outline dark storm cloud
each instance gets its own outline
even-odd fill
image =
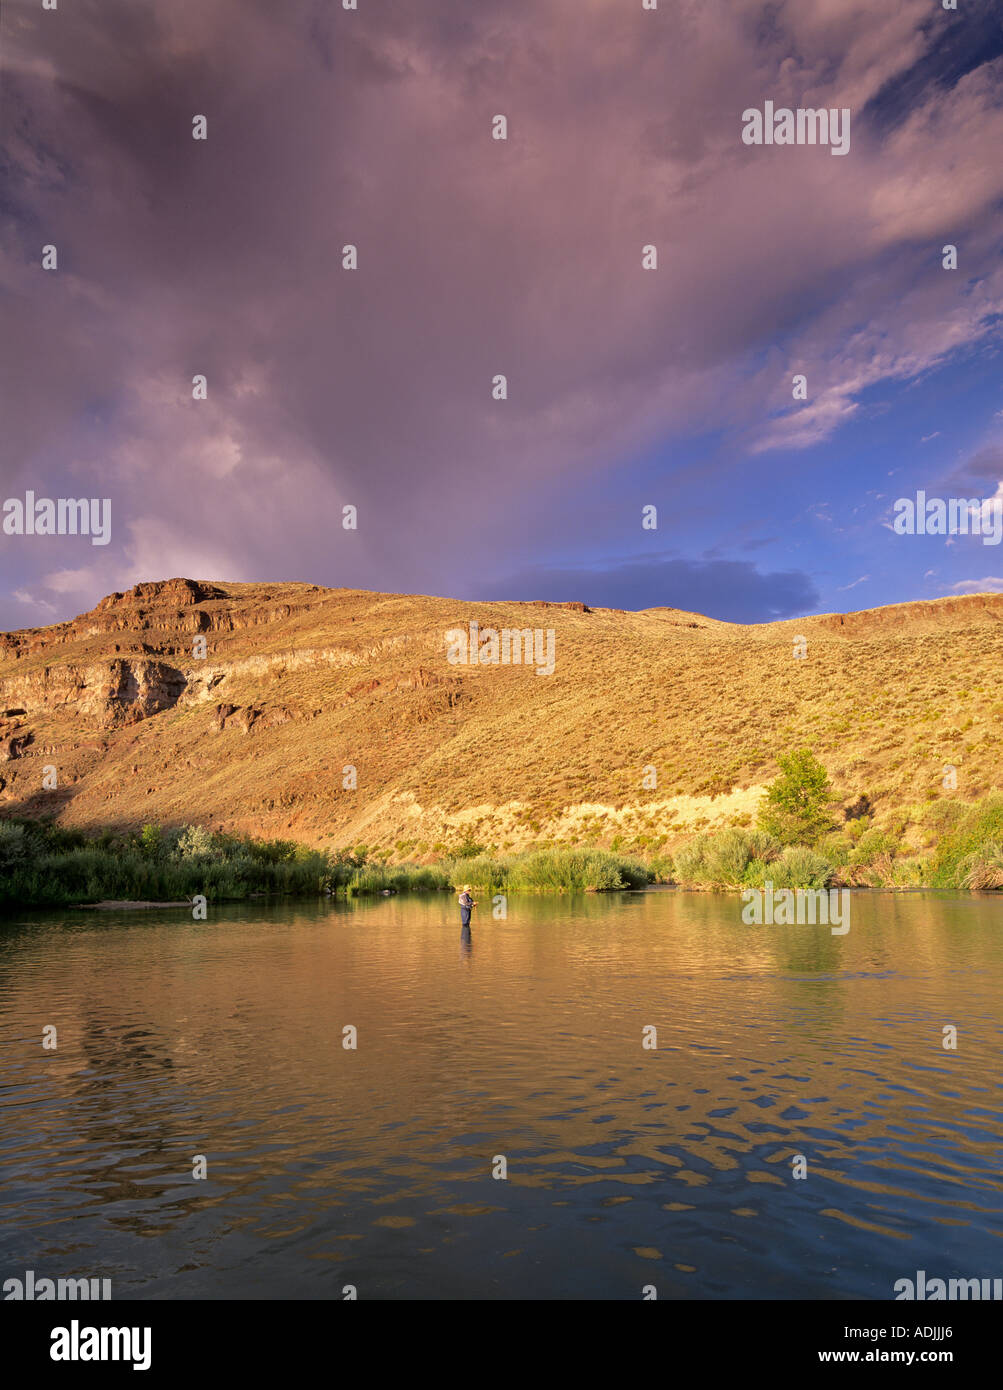
[[[770,450],[806,448],[839,430],[874,383],[908,379],[981,339],[1003,300],[989,217],[1003,189],[1001,165],[977,154],[1003,137],[996,67],[967,65],[955,89],[927,83],[886,136],[855,123],[850,158],[810,150],[748,151],[738,140],[741,109],[766,98],[863,109],[936,47],[928,0],[816,0],[765,7],[760,0],[689,0],[653,14],[609,0],[365,2],[353,13],[328,0],[79,0],[52,13],[26,0],[3,7],[3,111],[8,189],[0,228],[0,294],[5,320],[3,493],[112,497],[114,541],[103,554],[18,537],[0,546],[0,589],[21,594],[0,610],[0,621],[24,623],[83,608],[110,589],[164,574],[311,580],[401,591],[451,592],[470,565],[455,537],[475,534],[483,572],[511,573],[540,559],[523,522],[543,489],[565,488],[560,527],[571,538],[595,497],[578,497],[574,482],[653,442],[710,426],[732,432],[767,480]],[[925,275],[931,240],[966,235],[966,273],[985,272],[962,302],[947,278]],[[817,383],[809,407],[790,412],[791,363]],[[42,244],[59,246],[59,273],[39,270]],[[659,272],[640,271],[640,248],[658,242]],[[510,117],[509,142],[489,139],[497,112]],[[341,270],[343,244],[359,245],[360,270]],[[359,531],[341,529],[342,504],[359,506]],[[509,401],[491,401],[494,374],[509,376]],[[209,400],[191,401],[194,373],[208,375]],[[192,115],[208,117],[209,141],[191,140]]]
[[[951,473],[944,483],[944,490],[951,495],[955,490],[964,491],[972,487],[981,488],[984,495],[994,495],[998,485],[1003,484],[1003,441],[996,440],[985,445]]]
[[[501,580],[495,587],[477,592],[477,598],[550,599],[557,601],[581,601],[591,606],[636,610],[658,607],[672,607],[728,621],[743,623],[767,622],[807,614],[817,607],[818,595],[808,576],[798,571],[762,573],[750,562],[717,560],[693,561],[677,558],[623,562],[608,566],[578,569],[541,566]]]

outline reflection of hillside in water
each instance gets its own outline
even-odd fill
[[[262,1292],[243,1260],[265,1260],[279,1289],[311,1297],[307,1274],[359,1266],[386,1297],[433,1287],[472,1297],[515,1288],[542,1296],[583,1286],[599,1297],[637,1282],[635,1263],[662,1260],[677,1295],[757,1292],[764,1278],[779,1296],[886,1296],[906,1238],[917,1268],[944,1268],[954,1256],[989,1261],[1001,1205],[997,1005],[1003,973],[997,901],[932,895],[853,894],[851,932],[742,925],[740,895],[663,893],[509,898],[507,921],[479,920],[464,944],[450,895],[216,909],[207,925],[165,914],[112,922],[74,913],[66,925],[10,929],[0,949],[7,1070],[5,1180],[24,1201],[0,1229],[0,1254],[90,1250],[96,1269],[121,1259],[120,1283],[149,1287],[197,1266],[201,1289]],[[60,1031],[58,1054],[40,1053],[40,997]],[[942,1028],[959,1027],[959,1051],[942,1049]],[[207,1155],[208,1181],[191,1178],[193,1155]],[[792,1158],[805,1155],[809,1180],[792,1181]],[[507,1181],[490,1178],[495,1155],[507,1157]],[[347,1024],[357,1029],[357,1049],[342,1047]],[[642,1046],[647,1028],[656,1029],[657,1049]]]

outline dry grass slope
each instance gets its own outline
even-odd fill
[[[52,817],[80,827],[189,823],[326,845],[363,844],[397,858],[419,858],[468,839],[503,851],[544,843],[613,843],[629,848],[675,843],[687,830],[750,822],[778,751],[806,744],[821,758],[845,802],[866,791],[876,803],[878,824],[941,796],[944,764],[958,767],[958,797],[971,801],[1001,786],[1003,595],[980,595],[754,626],[728,624],[671,609],[628,612],[531,603],[468,603],[439,598],[324,589],[310,584],[242,584],[174,579],[109,596],[88,614],[65,624],[0,636],[0,814]],[[450,666],[443,634],[475,619],[483,628],[553,628],[557,669],[545,677],[524,666]],[[357,768],[358,790],[342,790],[342,768]],[[57,767],[59,787],[43,790],[43,767]],[[795,636],[807,638],[807,658],[792,658]],[[657,789],[642,788],[647,766],[657,771]],[[205,660],[192,655],[199,634],[207,641]]]

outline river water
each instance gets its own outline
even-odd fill
[[[360,1298],[640,1298],[653,1285],[659,1298],[893,1298],[896,1279],[1003,1276],[1003,896],[854,893],[850,933],[836,937],[824,926],[744,926],[739,895],[652,893],[510,898],[507,921],[480,905],[467,943],[448,895],[213,908],[208,923],[193,923],[183,910],[27,913],[0,922],[0,1277],[110,1277],[114,1298],[340,1298],[350,1285]],[[43,1048],[43,1029],[56,1027],[56,1049]]]

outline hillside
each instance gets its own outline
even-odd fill
[[[775,753],[805,743],[821,758],[845,802],[867,791],[880,821],[941,795],[944,764],[957,766],[959,798],[969,801],[1001,786],[1003,595],[978,595],[753,626],[729,624],[668,608],[635,613],[542,603],[478,603],[287,584],[236,584],[173,579],[105,597],[93,611],[67,623],[0,636],[0,815],[56,818],[68,825],[94,828],[189,823],[323,844],[368,846],[414,857],[467,840],[514,849],[542,840],[638,843],[750,817],[775,768]],[[475,622],[484,628],[553,629],[556,661],[551,676],[522,665],[452,665],[446,658],[445,632]],[[357,768],[357,790],[342,790],[345,765]],[[56,766],[59,786],[43,790],[44,767]],[[642,787],[646,766],[657,770],[657,789]],[[805,660],[791,655],[798,635],[808,640]],[[193,639],[205,637],[207,657],[193,658]]]

